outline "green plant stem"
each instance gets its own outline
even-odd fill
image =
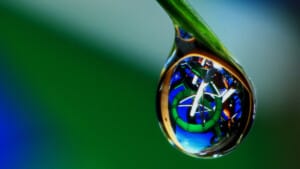
[[[181,27],[185,30],[193,34],[199,42],[209,49],[218,57],[219,57],[231,63],[232,64],[236,65],[233,59],[227,50],[222,44],[216,36],[209,28],[204,22],[200,16],[192,9],[186,0],[157,0],[162,7],[166,10],[170,17],[173,21],[175,25],[177,25]]]

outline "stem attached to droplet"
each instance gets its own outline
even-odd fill
[[[203,20],[191,7],[187,1],[188,0],[157,0],[162,7],[166,10],[170,17],[173,21],[174,25],[176,25],[181,27],[187,31],[193,34],[199,42],[207,48],[218,57],[219,57],[225,61],[233,65],[241,71],[243,72],[239,65],[237,64],[236,63],[228,51],[222,44],[215,34],[214,34]]]

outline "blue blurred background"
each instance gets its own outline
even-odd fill
[[[164,138],[157,124],[155,108],[155,94],[160,72],[173,43],[174,33],[171,21],[156,1],[124,0],[62,0],[58,1],[50,0],[37,1],[33,0],[1,0],[0,6],[0,169],[16,169],[103,168],[107,169],[120,168],[225,168],[298,168],[300,148],[298,144],[300,140],[299,134],[300,106],[299,77],[300,27],[298,5],[296,1],[220,1],[204,1],[190,0],[190,2],[245,69],[254,84],[257,95],[257,113],[256,122],[247,139],[232,154],[216,160],[201,160],[187,157],[171,147]]]

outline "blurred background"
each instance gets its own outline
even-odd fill
[[[31,0],[0,0],[0,169],[104,169],[127,168],[134,169],[171,168],[216,168],[246,169],[261,168],[299,168],[300,116],[299,76],[300,28],[298,4],[294,1],[269,1],[265,0],[255,1],[204,1],[190,0],[191,3],[245,69],[255,86],[257,98],[257,114],[255,124],[245,141],[232,153],[219,159],[211,160],[199,160],[184,155],[170,146],[159,129],[155,109],[155,96],[160,72],[173,43],[174,33],[171,21],[156,1],[125,0],[45,0],[41,1]]]

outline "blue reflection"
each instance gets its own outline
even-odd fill
[[[198,153],[200,149],[201,150],[204,149],[207,147],[211,146],[210,140],[211,140],[214,134],[212,132],[200,133],[192,133],[184,130],[178,126],[176,126],[176,136],[178,141],[180,142],[184,149],[191,153]]]

